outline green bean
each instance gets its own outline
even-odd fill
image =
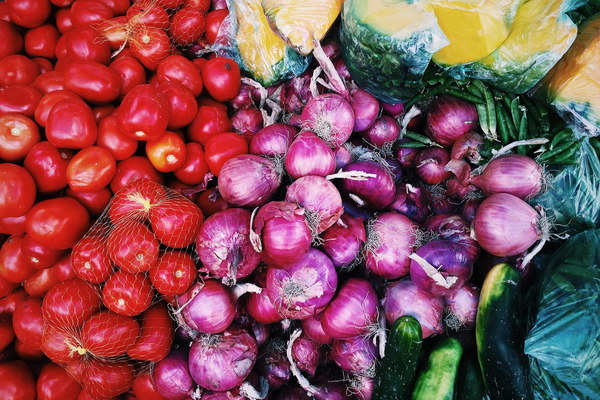
[[[517,140],[518,137],[517,128],[514,124],[512,119],[510,115],[510,111],[507,107],[505,103],[501,102],[501,103],[497,105],[497,109],[499,109],[505,121],[505,126],[508,134],[509,140]]]
[[[444,93],[453,96],[470,102],[476,104],[485,104],[484,100],[479,97],[476,96],[469,93],[460,91],[461,90],[455,89],[450,87],[444,90]]]
[[[572,133],[571,129],[567,128],[566,128],[554,134],[554,135],[550,143],[549,144],[550,149],[553,149],[556,145],[572,135]]]
[[[505,116],[502,111],[502,107],[499,105],[500,106],[495,109],[496,113],[497,125],[501,143],[504,144],[508,144],[509,138],[507,123]]]
[[[406,131],[403,136],[414,141],[420,142],[426,145],[434,145],[438,146],[440,145],[434,142],[429,138],[423,135],[410,131]]]
[[[590,144],[596,153],[599,159],[600,159],[600,140],[596,138],[591,138],[589,141]]]
[[[527,115],[524,111],[522,117],[523,118],[521,118],[518,131],[518,140],[525,140],[527,137],[527,125],[528,127]],[[519,146],[517,150],[518,154],[524,155],[526,152],[526,150],[524,146]]]
[[[497,117],[496,108],[493,96],[491,92],[482,82],[478,80],[474,80],[473,84],[483,93],[486,104],[487,114],[488,127],[489,131],[491,137],[496,138],[497,136]]]
[[[581,142],[577,142],[577,145],[569,148],[559,153],[553,157],[549,160],[549,163],[558,164],[563,163],[564,160],[576,155],[581,146]]]
[[[520,126],[522,115],[522,113],[519,109],[520,104],[519,99],[520,98],[516,97],[511,101],[510,106],[510,108],[512,120],[515,126],[516,127]]]
[[[428,146],[420,142],[414,141],[409,141],[411,142],[407,142],[401,143],[400,142],[399,147],[410,148],[423,148]]]
[[[523,95],[522,101],[528,110],[530,115],[534,121],[534,123],[540,127],[542,132],[549,132],[550,130],[549,122],[547,116],[547,110],[546,110],[546,115],[542,115],[539,110],[535,102],[524,96]]]
[[[476,104],[475,106],[477,110],[478,114],[479,122],[481,128],[483,132],[485,137],[490,140],[497,140],[497,138],[496,137],[492,137],[490,132],[489,129],[487,109],[485,105],[483,104]]]
[[[466,86],[466,90],[473,95],[483,99],[483,94],[471,81],[470,84]]]
[[[545,152],[541,154],[538,158],[538,160],[543,161],[547,160],[567,149],[574,146],[574,142],[565,142],[551,150]]]

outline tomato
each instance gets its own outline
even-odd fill
[[[132,4],[126,12],[126,16],[129,24],[135,28],[139,26],[153,27],[161,29],[169,29],[169,15],[163,6],[158,2],[146,0],[138,0]]]
[[[8,345],[10,345],[15,337],[14,331],[12,325],[11,317],[7,314],[0,314],[0,352],[4,351]]]
[[[156,75],[159,83],[167,82],[168,81],[181,83],[181,84],[189,89],[195,98],[202,92],[203,85],[202,78],[193,63],[193,62],[180,55],[171,55],[163,60],[157,68]]]
[[[157,362],[165,358],[169,352],[173,341],[174,331],[174,324],[164,303],[160,302],[147,309],[141,316],[141,329],[138,337],[133,347],[128,350],[128,355],[137,360]]]
[[[93,107],[92,108],[93,113],[96,121],[98,123],[105,118],[114,114],[116,109],[115,105],[110,104],[107,104],[103,105],[97,105]]]
[[[32,206],[35,201],[36,193],[35,183],[31,175],[26,169],[15,164],[7,163],[0,163],[0,217],[17,217],[26,213]]]
[[[111,202],[107,213],[112,223],[116,224],[124,220],[140,220],[147,216],[151,207],[153,207],[163,201],[166,197],[166,192],[162,185],[148,179],[140,179],[124,185],[121,191],[116,193]]]
[[[0,86],[0,116],[9,113],[18,113],[26,116],[32,118],[35,110],[43,95],[36,89],[30,86],[13,85],[15,86]]]
[[[97,313],[90,317],[82,326],[81,333],[82,346],[93,355],[97,357],[111,357],[121,355],[127,352],[135,343],[139,335],[139,325],[135,319],[112,312],[112,311],[105,310]]]
[[[64,72],[65,76],[64,84],[66,89],[72,91],[80,96],[89,103],[96,104],[110,103],[118,97],[121,83],[119,75],[112,69],[104,65],[94,61],[74,61],[67,65]],[[88,3],[92,0],[84,0]]]
[[[22,237],[10,236],[2,245],[0,249],[0,277],[9,282],[19,283],[31,276],[35,271],[27,262],[21,251],[21,245],[23,241]]]
[[[219,10],[214,10],[206,14],[206,28],[205,39],[208,44],[213,44],[217,37],[221,24],[225,18],[228,14],[228,9],[221,9]]]
[[[110,310],[118,314],[129,316],[135,316],[143,312],[151,305],[154,295],[152,286],[146,275],[142,273],[135,274],[118,270],[106,282],[102,291],[102,300],[104,305]]]
[[[193,60],[192,61],[195,67],[198,71],[200,74],[203,67],[207,61],[207,59],[203,58],[197,58]]]
[[[34,179],[37,190],[41,193],[51,193],[56,192],[64,188],[67,184],[66,173],[69,162],[72,156],[72,152],[68,150],[60,150],[47,141],[43,141],[34,145],[27,155],[24,161],[24,166]]]
[[[18,217],[6,217],[0,218],[0,233],[4,234],[9,235],[21,236],[25,234],[26,228],[26,214]]]
[[[209,171],[205,158],[205,154],[202,145],[194,142],[186,143],[186,159],[184,164],[178,169],[174,171],[174,174],[177,179],[183,183],[189,185],[197,185],[203,182],[205,176]]]
[[[56,276],[60,281],[64,281],[76,277],[71,263],[71,255],[68,253],[63,257],[51,268],[54,269]]]
[[[44,357],[43,351],[38,347],[32,346],[19,340],[17,337],[14,342],[14,348],[17,358],[24,360],[24,361],[37,362],[41,361]]]
[[[74,28],[70,15],[70,8],[60,8],[55,11],[54,15],[56,26],[59,31],[63,35]]]
[[[24,45],[25,53],[30,57],[43,57],[47,59],[55,59],[55,48],[60,34],[57,28],[52,24],[44,24],[27,31],[24,36]]]
[[[76,400],[81,390],[81,385],[68,375],[64,367],[54,363],[48,363],[42,367],[37,379],[36,390],[37,388],[37,400],[53,400],[57,399],[66,400]]]
[[[41,25],[49,18],[51,11],[51,3],[47,0],[6,0],[11,21],[15,24],[27,28],[33,28]]]
[[[56,275],[55,270],[53,267],[37,270],[36,270],[33,275],[28,278],[24,281],[23,286],[25,290],[29,295],[34,297],[43,298],[46,293],[55,285],[60,282],[60,281]]]
[[[102,22],[110,19],[114,17],[113,11],[105,4],[99,1],[93,0],[75,0],[71,6],[70,13],[72,23],[77,28],[84,28],[90,26],[94,26]]]
[[[45,94],[39,102],[36,107],[34,116],[36,121],[40,126],[45,127],[46,125],[48,116],[53,106],[59,102],[66,99],[83,101],[81,97],[69,90],[56,90]]]
[[[179,168],[184,164],[186,156],[186,148],[183,139],[175,133],[171,132],[167,132],[162,136],[156,140],[148,141],[146,144],[146,155],[152,164],[158,171],[165,172],[171,172]]]
[[[163,7],[167,9],[175,9],[177,8],[184,3],[184,0],[157,0],[157,3],[161,5]]]
[[[123,134],[119,128],[117,118],[115,115],[111,115],[100,121],[98,128],[98,135],[96,144],[108,150],[117,161],[123,160],[131,157],[137,151],[138,145],[137,141]]]
[[[50,111],[47,118],[46,127],[46,137],[51,144],[57,147],[73,149],[80,149],[91,146],[95,143],[97,136],[97,125],[91,108],[86,104],[80,101],[71,99],[65,99],[55,104]]]
[[[144,66],[150,70],[155,71],[163,60],[171,54],[171,44],[169,36],[163,29],[149,26],[141,26],[133,31],[129,41],[130,48],[135,56]]]
[[[193,95],[185,86],[177,82],[165,82],[158,85],[159,90],[163,93],[169,104],[169,112],[170,116],[167,129],[176,130],[182,128],[190,123],[195,119],[198,109],[196,98]]]
[[[158,262],[159,242],[153,233],[143,224],[137,221],[123,220],[117,223],[111,231],[106,242],[106,250],[110,258],[118,266],[123,270],[132,273],[143,272],[147,271]]]
[[[150,209],[150,222],[154,233],[161,243],[172,248],[183,248],[191,245],[194,241],[199,231],[204,219],[203,214],[197,206],[183,196],[179,196],[165,200],[156,206]]]
[[[174,42],[180,45],[185,46],[197,43],[204,33],[205,31],[205,13],[192,7],[183,7],[175,12],[171,20],[169,32]]]
[[[130,182],[140,179],[147,179],[156,183],[161,184],[164,182],[164,178],[151,164],[146,157],[140,156],[134,156],[117,163],[117,171],[110,185],[110,189],[115,193]]]
[[[42,314],[42,310],[41,306],[42,300],[35,297],[29,297],[18,304],[13,314],[13,328],[16,336],[20,341],[29,346],[38,348],[41,346],[41,342],[44,324]]]
[[[12,54],[20,53],[23,47],[23,38],[19,32],[14,25],[9,22],[0,19],[0,37],[4,38],[0,42],[0,59]]]
[[[218,176],[221,168],[224,163],[235,156],[248,153],[248,145],[246,140],[243,136],[230,132],[213,135],[207,142],[205,146],[206,161],[212,174]]]
[[[120,130],[127,136],[137,140],[145,141],[158,139],[165,133],[169,120],[169,104],[167,100],[160,90],[148,84],[144,84],[137,86],[127,93],[118,109],[117,120]]]
[[[23,289],[13,290],[16,288],[14,287],[9,290],[4,290],[0,291],[0,314],[12,314],[16,308],[17,304],[29,297],[27,293]],[[8,282],[4,281],[0,276],[0,282]],[[0,286],[4,288],[4,283]]]
[[[67,249],[73,247],[88,229],[90,224],[90,216],[86,209],[75,199],[68,197],[58,197],[39,202],[33,206],[27,215],[27,233],[34,240],[48,247],[56,249]]]
[[[99,22],[95,27],[98,31],[108,43],[112,51],[115,51],[121,48],[128,39],[129,33],[126,17],[124,15]]]
[[[76,350],[81,349],[83,354],[83,349],[81,346],[81,340],[78,331],[72,328],[51,324],[46,324],[43,333],[42,338],[41,349],[48,358],[54,362],[60,364],[67,364],[81,359],[81,355]]]
[[[40,139],[39,129],[36,123],[31,119],[25,116],[18,114],[6,114],[0,117],[0,159],[7,161],[15,162],[23,160],[29,151]]]
[[[85,373],[84,386],[85,391],[94,398],[100,398],[116,396],[125,392],[133,385],[134,379],[134,369],[132,365],[124,361],[102,361],[93,359],[88,362]]]
[[[50,324],[58,325],[65,328],[76,328],[80,326],[92,315],[99,310],[101,303],[99,291],[97,286],[76,278],[63,281],[51,288],[44,298],[42,304],[42,310],[45,321]]]
[[[71,189],[77,192],[95,192],[109,185],[116,172],[116,161],[109,150],[98,146],[91,146],[83,149],[76,154],[69,163],[67,170],[67,180]]]
[[[42,269],[50,267],[60,260],[64,256],[65,252],[64,250],[58,250],[50,248],[39,243],[32,239],[30,235],[25,235],[21,244],[21,251],[27,263],[33,268]]]
[[[3,382],[0,386],[0,398],[7,400],[35,400],[36,398],[35,381],[31,372],[25,362],[21,360],[17,360],[0,363],[0,382]]]
[[[144,373],[139,375],[138,375],[132,387],[132,391],[136,398],[136,399],[153,400],[165,400],[165,398],[159,393],[154,384],[153,379],[151,373]]]
[[[68,187],[65,193],[68,197],[72,197],[81,203],[91,215],[96,216],[100,215],[108,205],[112,197],[112,193],[108,187],[101,188],[100,190],[93,192],[76,192],[69,187]]]
[[[130,0],[101,0],[101,2],[107,5],[112,11],[115,16],[119,16],[124,15],[127,11],[131,4]]]
[[[102,38],[101,34],[91,27],[74,28],[64,34],[67,59],[70,61],[95,61],[105,65],[109,64],[111,57],[111,52],[109,44]]]
[[[208,217],[219,211],[229,208],[229,204],[223,199],[216,188],[211,188],[201,193],[196,202],[206,217]]]
[[[146,83],[146,71],[143,65],[134,57],[118,57],[108,66],[119,75],[121,81],[120,96],[123,97],[132,89],[138,85]]]
[[[217,57],[208,61],[202,69],[202,78],[206,89],[213,98],[219,101],[229,101],[233,99],[239,94],[241,83],[241,75],[239,67],[235,61],[231,59],[223,57]]]
[[[196,9],[205,14],[207,13],[211,5],[211,1],[209,0],[185,0],[184,2],[184,6],[189,8],[193,8]]]
[[[18,54],[10,55],[2,59],[0,63],[0,85],[5,85],[9,86],[14,85],[30,85],[40,73],[40,69],[37,63],[36,63],[26,56]]]
[[[158,263],[149,270],[149,277],[155,289],[160,293],[164,295],[176,295],[183,294],[195,281],[197,274],[197,268],[192,256],[188,253],[184,251],[177,251],[167,250],[161,256]]]
[[[31,60],[35,62],[38,66],[40,70],[40,75],[47,72],[51,71],[55,68],[54,67],[53,63],[49,59],[41,57],[32,57]],[[37,76],[36,79],[37,81]]]
[[[100,236],[92,235],[81,239],[73,249],[71,259],[73,270],[76,275],[82,279],[94,283],[103,283],[113,274],[114,266],[107,252],[105,243],[106,239]]]
[[[199,106],[197,115],[187,129],[187,135],[189,140],[205,145],[208,140],[214,135],[220,133],[231,131],[232,127],[227,110],[220,107],[208,105]]]

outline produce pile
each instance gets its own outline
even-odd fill
[[[0,1],[0,382],[0,399],[81,399],[215,400],[270,399],[592,399],[600,396],[597,365],[599,320],[588,312],[599,304],[600,184],[600,50],[600,9],[595,1],[344,0],[32,0]]]

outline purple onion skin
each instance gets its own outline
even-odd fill
[[[356,375],[352,377],[351,388],[350,390],[353,392],[355,397],[360,400],[371,400],[373,395],[375,384],[375,378],[370,377],[361,375]]]
[[[189,358],[189,366],[192,377],[201,386],[212,391],[225,391],[241,385],[250,373],[256,361],[258,352],[255,339],[245,330],[234,326],[219,334],[201,336],[195,340],[190,349]]]
[[[211,0],[211,9],[214,10],[223,9],[227,9],[227,1],[225,0]]]
[[[287,384],[292,376],[289,363],[286,356],[285,349],[286,343],[282,340],[277,339],[277,345],[267,344],[266,348],[261,349],[260,356],[257,362],[257,368],[259,373],[267,379],[270,391],[275,391]]]
[[[340,218],[343,213],[343,208],[341,195],[333,183],[325,178],[318,176],[304,176],[299,178],[288,187],[285,200],[292,203],[296,203],[305,209],[309,224],[314,232],[318,234],[330,227]]]
[[[284,318],[305,319],[320,312],[328,305],[335,294],[338,282],[337,271],[327,256],[319,250],[311,248],[299,262],[284,269],[269,267],[267,273],[266,290],[269,297]]]
[[[404,111],[404,103],[390,104],[382,102],[380,102],[381,107],[386,114],[391,116],[393,117],[397,117],[401,115]]]
[[[476,186],[482,190],[485,196],[489,196],[496,193],[508,193],[525,200],[531,199],[540,193],[542,188],[543,170],[541,166],[535,161],[527,156],[516,154],[507,154],[498,157],[491,161],[485,168],[482,174],[471,178],[471,182]]]
[[[345,193],[352,194],[360,198],[364,203],[364,207],[370,208],[374,210],[382,210],[391,204],[394,199],[395,193],[395,184],[393,178],[386,168],[374,161],[358,161],[348,165],[342,170],[347,171],[360,171],[375,174],[375,177],[370,177],[365,180],[359,180],[343,179],[341,186]]]
[[[397,183],[401,182],[404,176],[404,174],[401,163],[395,159],[391,158],[389,158],[385,160],[389,167],[393,177],[394,181]]]
[[[321,247],[325,253],[329,256],[336,268],[348,267],[354,265],[360,258],[363,245],[366,240],[366,232],[363,219],[344,213],[336,223],[322,233],[321,236],[323,243]]]
[[[346,372],[369,376],[373,374],[375,370],[375,365],[377,361],[377,349],[373,342],[370,338],[363,336],[357,336],[343,340],[335,340],[331,347],[331,357],[338,366]]]
[[[318,343],[323,344],[329,344],[332,342],[332,338],[327,335],[324,331],[322,327],[321,320],[321,314],[317,314],[304,319],[301,322],[301,326],[304,334],[309,338]]]
[[[451,147],[457,138],[466,133],[477,128],[478,116],[477,110],[472,103],[456,98],[449,96],[442,96],[435,99],[430,103],[427,116],[425,133],[434,141],[447,148]]]
[[[417,225],[404,215],[393,212],[386,212],[378,215],[370,224],[367,237],[365,266],[368,270],[377,275],[387,279],[396,279],[404,276],[409,273],[410,260],[409,256],[415,243],[416,239]]]
[[[410,170],[413,166],[414,161],[418,153],[418,149],[406,147],[399,147],[395,154],[398,161],[404,169]],[[402,141],[408,141],[408,139],[402,139]]]
[[[450,155],[446,150],[438,148],[425,148],[418,153],[414,161],[417,176],[424,182],[428,184],[435,185],[440,184],[451,177],[451,172],[445,170],[445,166],[450,160]]]
[[[449,295],[444,297],[445,309],[444,324],[449,328],[453,330],[463,329],[472,329],[475,325],[475,320],[479,298],[479,289],[475,286],[465,284],[455,292]]]
[[[283,319],[280,315],[276,307],[270,299],[265,290],[260,293],[249,293],[247,299],[247,310],[251,317],[261,324],[269,324],[277,322]]]
[[[321,316],[321,322],[324,332],[333,339],[346,339],[367,333],[372,326],[377,323],[378,312],[376,292],[368,281],[357,278],[350,278],[341,285],[334,298],[323,312]]]
[[[469,199],[460,206],[458,211],[462,218],[470,224],[473,220],[475,216],[478,207],[481,202],[481,199]]]
[[[362,133],[363,138],[369,143],[378,148],[385,148],[390,146],[397,140],[400,133],[400,127],[394,118],[387,115],[383,115],[376,119],[373,124]]]
[[[404,215],[417,222],[423,222],[429,213],[429,207],[423,192],[423,189],[417,186],[401,184],[398,184],[396,188],[396,192],[394,200],[389,207],[390,210]]]
[[[168,400],[185,400],[192,394],[196,386],[189,369],[188,362],[188,354],[186,350],[180,349],[173,349],[164,359],[156,363],[153,370],[152,375],[155,386],[157,390],[162,396]]]
[[[334,61],[334,66],[337,72],[340,76],[346,80],[350,80],[351,76],[349,71],[343,59],[341,58],[340,58]]]
[[[302,123],[301,116],[298,114],[292,114],[288,120],[287,123],[290,125],[299,129],[302,127]]]
[[[318,367],[323,363],[325,356],[325,348],[320,344],[307,337],[303,332],[294,342],[292,346],[292,355],[295,362],[299,369],[310,376],[314,376]]]
[[[278,392],[275,398],[277,400],[311,400],[315,398],[310,397],[304,389],[298,386],[287,386]]]
[[[371,94],[361,89],[355,89],[351,91],[351,104],[355,115],[354,132],[361,132],[370,128],[376,120],[379,114],[380,109],[378,100]]]
[[[265,344],[269,340],[270,336],[270,329],[269,325],[265,324],[258,323],[254,323],[251,327],[252,332],[255,339],[259,347]]]
[[[333,150],[320,138],[315,133],[308,131],[302,131],[296,137],[290,146],[285,157],[284,164],[286,170],[290,176],[294,179],[309,175],[326,176],[335,172],[336,164],[335,156]]]
[[[439,239],[445,239],[463,245],[473,263],[478,257],[480,252],[480,248],[476,240],[471,237],[470,224],[458,215],[452,214],[437,214],[427,219],[424,223],[424,228],[436,234]]]
[[[444,305],[441,297],[434,297],[422,291],[410,280],[402,280],[391,283],[386,287],[382,304],[388,324],[391,326],[400,316],[407,315],[411,315],[420,322],[422,330],[423,338],[442,333],[443,332],[442,317]]]
[[[224,331],[233,321],[236,315],[235,310],[235,299],[232,293],[222,284],[216,280],[208,279],[203,282],[199,282],[195,284],[183,294],[177,297],[178,304],[180,307],[187,303],[187,305],[183,308],[182,315],[187,325],[193,329],[205,333],[216,333]]]
[[[285,82],[280,95],[280,100],[281,104],[286,111],[293,114],[300,114],[309,100],[313,98],[309,87],[312,75],[312,73],[308,71]]]
[[[298,133],[298,129],[292,125],[281,123],[276,123],[265,127],[258,131],[252,138],[249,147],[250,153],[257,155],[270,156],[281,155],[285,155],[296,134]]]
[[[431,214],[445,214],[454,213],[456,206],[455,202],[445,195],[445,192],[441,186],[437,186],[425,186],[423,194],[425,198]]]
[[[353,157],[350,151],[344,146],[340,146],[340,147],[335,148],[334,153],[336,161],[336,170],[338,170],[344,167],[349,164],[353,161]]]
[[[218,278],[227,278],[233,281],[244,278],[251,274],[260,262],[261,258],[260,254],[254,250],[249,238],[251,213],[247,210],[239,208],[230,208],[211,215],[204,223],[201,228],[196,241],[196,251],[204,268],[212,276]]]
[[[233,128],[236,132],[240,134],[244,134],[248,132],[255,134],[263,128],[264,124],[263,117],[261,111],[255,108],[244,108],[238,110],[234,112],[230,119]]]
[[[338,147],[345,143],[353,132],[355,116],[351,104],[338,94],[328,93],[316,97],[308,101],[301,114],[302,127],[314,132],[323,139],[333,148]]]
[[[260,93],[257,93],[257,89],[247,84],[242,82],[239,93],[234,99],[229,102],[235,110],[240,109],[255,107],[256,103],[260,100]]]
[[[447,279],[452,276],[458,278],[451,286],[447,288],[438,284],[430,277],[426,273],[419,263],[414,260],[411,261],[410,268],[410,273],[411,279],[420,290],[432,296],[446,296],[456,291],[471,277],[473,270],[473,262],[464,246],[447,240],[434,240],[420,247],[415,253],[426,260],[442,275]]]

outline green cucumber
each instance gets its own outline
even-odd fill
[[[456,382],[456,400],[481,400],[485,392],[485,388],[481,374],[481,370],[475,353],[464,354],[459,366],[459,370]]]
[[[459,365],[462,356],[463,350],[462,346],[458,340],[454,338],[448,337],[441,340],[435,344],[427,358],[424,368],[420,372],[417,378],[413,389],[412,400],[452,400],[454,396],[455,383]]]
[[[476,338],[478,358],[487,392],[491,400],[511,400],[530,399],[527,378],[527,359],[523,352],[524,338],[521,329],[520,317],[523,312],[521,308],[521,296],[520,273],[513,267],[507,264],[498,264],[492,268],[485,278],[480,295],[476,319]]]
[[[398,400],[409,399],[416,370],[422,343],[422,333],[420,324],[413,316],[401,316],[396,320],[391,329],[385,349],[385,356],[381,361],[377,370],[375,387],[372,400]]]

